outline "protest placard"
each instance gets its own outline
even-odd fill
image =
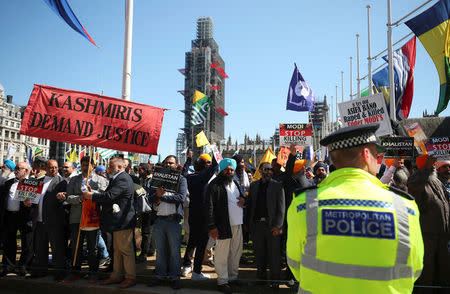
[[[427,154],[427,152],[425,144],[426,144],[428,139],[424,132],[419,123],[415,122],[413,123],[407,124],[404,126],[406,131],[407,131],[408,135],[414,138],[414,144],[419,154]]]
[[[163,187],[167,192],[178,193],[178,189],[180,176],[180,172],[176,170],[165,168],[161,166],[155,166],[153,175],[151,183],[151,188],[156,189],[160,187]]]
[[[36,204],[40,203],[39,202],[41,192],[42,194],[43,187],[44,181],[43,183],[43,178],[39,179],[29,178],[31,179],[25,179],[21,182],[18,183],[17,189],[14,195],[14,200],[24,201],[28,199],[31,203]]]
[[[20,134],[63,142],[107,148],[117,150],[156,155],[163,119],[164,109],[120,99],[84,92],[63,89],[41,85],[35,85],[26,108],[22,122]]]
[[[380,127],[375,134],[380,137],[381,136],[392,134],[392,129],[389,116],[386,107],[385,99],[382,94],[378,93],[370,96],[362,97],[361,98],[343,102],[338,105],[343,127],[369,124],[376,123],[380,123]]]
[[[281,166],[285,166],[288,160],[289,156],[289,155],[291,152],[289,148],[284,146],[280,146],[278,155],[277,159],[277,163]]]
[[[380,139],[383,147],[385,148],[384,155],[385,158],[391,158],[400,157],[404,158],[409,157],[414,157],[414,138],[410,137],[383,137]]]
[[[430,137],[428,141],[426,145],[426,146],[428,153],[439,160],[450,160],[450,137]]]
[[[223,158],[221,152],[218,150],[217,145],[213,144],[215,145],[211,145],[212,147],[212,151],[214,155],[216,161],[219,165],[220,162]]]
[[[280,124],[280,146],[289,146],[292,144],[299,146],[303,146],[312,145],[312,124],[287,123],[285,124]]]

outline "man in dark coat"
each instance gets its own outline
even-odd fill
[[[82,193],[82,198],[87,199],[91,199],[102,207],[101,214],[101,229],[106,231],[113,232],[114,260],[113,272],[109,278],[99,283],[104,285],[120,283],[119,288],[127,288],[136,285],[135,262],[135,252],[133,244],[134,237],[133,232],[135,227],[136,221],[134,201],[134,186],[133,181],[129,175],[124,170],[125,164],[123,158],[112,158],[109,163],[110,176],[112,177],[107,188],[104,192],[98,192],[86,191]],[[125,272],[125,280],[123,277]]]
[[[183,174],[186,178],[187,182],[190,200],[189,207],[189,219],[188,219],[190,230],[189,239],[185,254],[183,261],[183,265],[182,276],[186,276],[192,269],[192,264],[191,260],[195,250],[194,266],[191,280],[197,280],[208,279],[209,275],[202,273],[202,265],[209,237],[207,227],[205,223],[204,208],[204,199],[205,189],[208,182],[214,174],[217,169],[217,163],[214,158],[212,164],[208,167],[206,161],[200,157],[195,161],[194,166],[195,173],[188,175],[187,170],[192,161],[193,152],[191,151],[187,155],[187,160],[184,166]]]
[[[450,255],[449,251],[450,237],[450,207],[449,202],[444,185],[439,179],[435,167],[436,159],[429,156],[424,167],[417,170],[408,180],[408,192],[414,196],[420,212],[420,222],[424,244],[424,263],[423,272],[415,284],[430,286],[450,286]],[[444,293],[425,288],[416,288],[415,293]]]
[[[281,235],[285,214],[285,198],[283,184],[272,179],[273,171],[271,166],[268,162],[261,164],[261,172],[262,176],[261,180],[251,183],[247,205],[249,231],[252,238],[256,256],[257,274],[258,279],[266,279],[266,269],[267,261],[269,264],[271,280],[280,280],[281,265],[280,262]],[[273,288],[278,288],[278,284],[272,284]]]
[[[32,273],[32,277],[39,277],[47,275],[48,257],[48,243],[50,243],[52,250],[52,257],[55,263],[56,274],[54,278],[58,281],[64,279],[64,273],[60,270],[64,269],[65,259],[64,233],[65,213],[63,205],[64,199],[58,199],[56,195],[60,192],[65,192],[67,183],[62,176],[58,174],[58,164],[56,160],[50,159],[47,163],[47,167],[46,174],[44,178],[44,184],[42,193],[38,204],[33,205],[33,223],[35,251],[35,259],[36,271]],[[29,201],[25,201],[24,205],[31,205]]]
[[[0,275],[5,276],[8,272],[12,272],[16,264],[17,238],[17,231],[20,231],[21,243],[21,254],[19,262],[19,275],[24,276],[27,272],[26,267],[30,266],[33,257],[32,234],[32,223],[31,208],[24,205],[23,202],[14,199],[14,195],[17,189],[19,182],[27,178],[31,169],[30,165],[25,162],[20,162],[14,167],[15,179],[7,180],[1,188],[0,193],[0,228],[4,229],[5,233],[3,243],[5,247],[2,261],[3,267],[3,271]]]

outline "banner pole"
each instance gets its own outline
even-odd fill
[[[373,93],[372,87],[373,89],[372,82],[372,67],[371,48],[371,43],[370,24],[370,10],[371,6],[369,5],[366,6],[367,10],[367,17],[368,37],[368,75],[369,95],[372,95]]]
[[[388,60],[389,82],[389,96],[390,114],[390,118],[394,121],[396,121],[395,108],[394,76],[393,67],[393,56],[392,35],[391,12],[391,0],[387,0],[387,21],[388,21],[387,25],[388,29],[387,33],[388,51]]]

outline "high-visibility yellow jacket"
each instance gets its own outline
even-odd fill
[[[287,214],[288,229],[287,244],[287,255],[288,263],[295,277],[300,283],[299,293],[361,293],[365,294],[378,293],[411,293],[416,279],[420,276],[423,265],[424,250],[417,205],[411,196],[399,190],[395,194],[389,186],[383,184],[374,176],[360,169],[354,168],[342,168],[333,172],[317,186],[295,195]]]

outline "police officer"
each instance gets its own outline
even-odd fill
[[[288,263],[295,277],[299,282],[299,293],[411,293],[416,279],[420,276],[423,265],[424,250],[419,221],[419,212],[412,196],[404,192],[383,184],[375,177],[377,170],[377,146],[379,142],[375,134],[379,124],[342,128],[321,140],[321,145],[327,146],[336,169],[317,186],[293,192],[295,197],[289,209],[287,218],[288,226],[287,255]]]

